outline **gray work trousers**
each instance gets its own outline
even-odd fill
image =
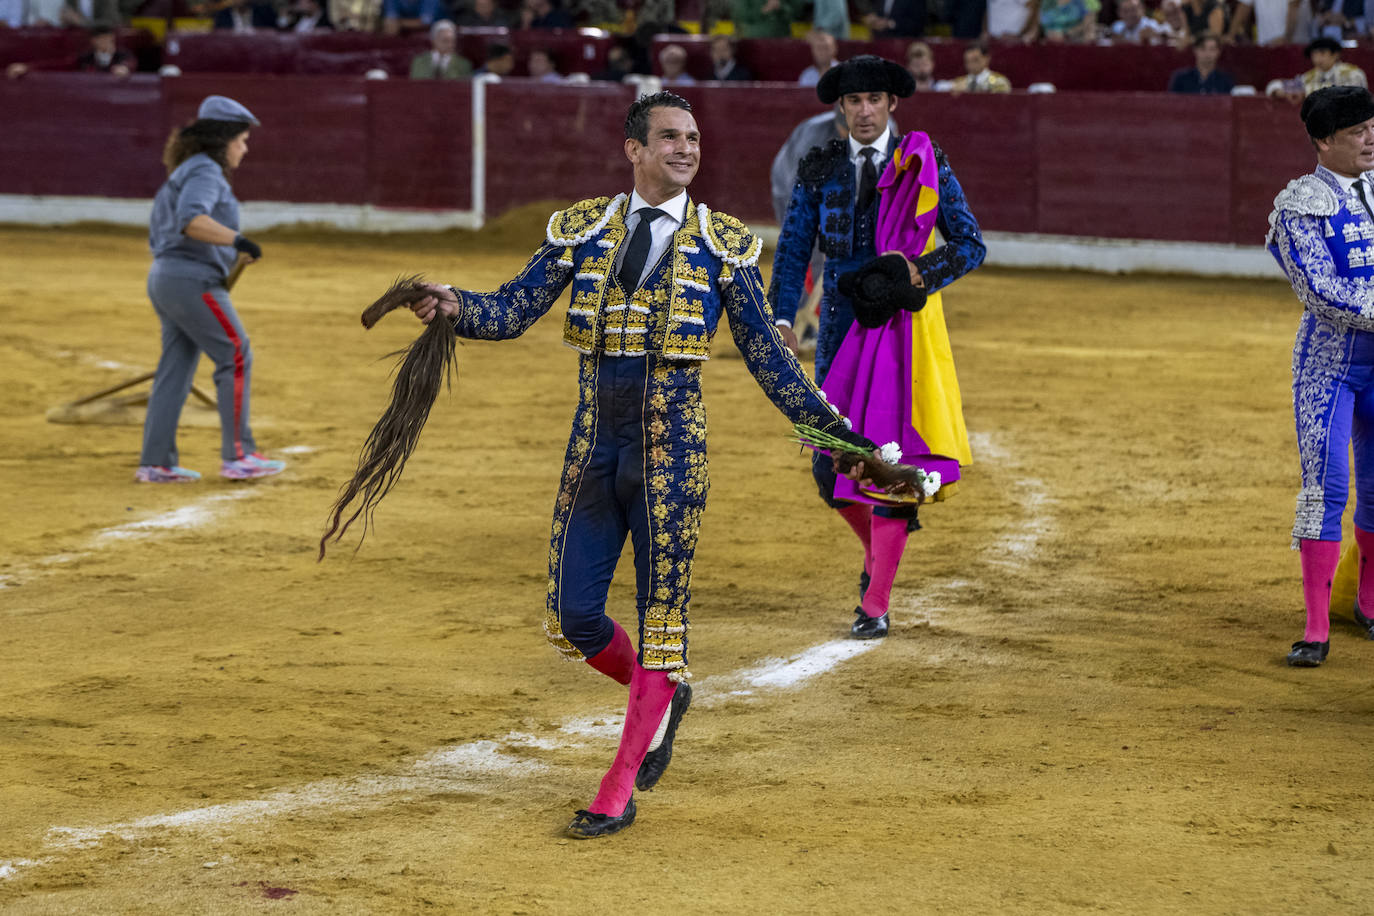
[[[249,398],[252,357],[248,337],[220,279],[190,277],[161,266],[156,260],[148,278],[148,294],[161,323],[162,351],[148,405],[140,464],[172,467],[179,463],[176,442],[176,431],[180,414],[191,387],[201,351],[214,362],[214,380],[222,434],[221,457],[227,462],[257,451],[249,423]]]

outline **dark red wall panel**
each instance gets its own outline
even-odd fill
[[[581,87],[533,84],[513,80],[487,86],[487,199],[489,212],[494,215],[520,204],[543,199],[566,200],[619,193],[631,189],[630,166],[623,149],[625,111],[634,97],[630,88],[615,84],[593,84]]]
[[[471,179],[472,137],[471,85],[452,81],[426,81],[419,83],[396,81],[367,81],[368,109],[367,151],[369,203],[389,207],[468,209],[472,208]]]
[[[167,134],[161,85],[155,77],[136,77],[118,82],[100,74],[33,73],[22,80],[0,79],[0,189],[6,193],[128,197],[152,197],[165,175],[159,160]]]
[[[1266,233],[1273,199],[1289,180],[1313,170],[1316,165],[1316,152],[1307,138],[1297,114],[1298,107],[1287,101],[1238,100],[1233,107],[1233,132],[1231,242],[1244,245],[1261,244]]]
[[[426,209],[471,209],[471,84],[354,78],[190,75],[166,80],[140,76],[122,82],[101,75],[34,73],[20,81],[0,81],[0,193],[149,198],[161,182],[160,152],[170,127],[191,120],[203,96],[214,93],[237,97],[262,119],[235,187],[243,200],[357,204]],[[901,102],[896,114],[901,128],[926,130],[945,150],[984,229],[1109,237],[1260,244],[1273,197],[1289,180],[1312,169],[1314,158],[1291,104],[1260,99],[1171,97],[1165,94],[1017,94],[1001,96],[920,95]],[[486,216],[493,217],[525,203],[614,194],[631,188],[631,170],[623,152],[623,119],[633,91],[621,85],[552,86],[511,79],[486,88]],[[691,192],[696,199],[755,223],[772,222],[768,174],[776,151],[796,124],[823,109],[808,90],[775,85],[685,89],[703,133],[703,165]]]
[[[1182,99],[1156,94],[1123,96],[1083,93],[1030,97],[1035,107],[1039,232],[1121,238],[1171,239],[1219,242],[1230,241],[1231,97]]]

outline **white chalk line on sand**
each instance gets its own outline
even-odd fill
[[[45,838],[49,854],[41,858],[0,861],[0,879],[10,879],[29,869],[50,863],[61,854],[94,846],[109,837],[132,841],[151,832],[165,830],[204,832],[244,823],[255,823],[325,809],[336,811],[362,808],[370,801],[395,796],[437,794],[484,786],[497,779],[531,775],[546,770],[548,766],[519,752],[523,749],[553,750],[583,747],[590,741],[617,741],[622,727],[623,712],[567,719],[550,738],[515,731],[498,740],[482,740],[441,748],[414,760],[395,775],[378,774],[340,779],[321,780],[259,798],[149,816],[125,822],[87,827],[52,827]],[[788,658],[765,659],[756,666],[731,674],[704,678],[695,689],[694,708],[709,708],[729,699],[756,695],[760,691],[795,689],[842,663],[877,647],[880,643],[837,640],[815,646]]]
[[[89,556],[98,550],[107,548],[117,543],[143,540],[171,532],[191,530],[207,525],[217,517],[224,508],[222,504],[258,495],[263,491],[253,483],[241,483],[233,490],[210,494],[178,508],[142,519],[99,530],[88,539],[85,549],[51,555],[34,561],[33,566],[22,566],[15,572],[0,575],[0,589],[11,588],[52,569]],[[313,453],[316,449],[307,445],[294,445],[279,450],[282,454],[301,455]],[[158,485],[174,487],[194,487],[193,483]]]
[[[434,794],[481,787],[495,779],[542,772],[546,765],[519,752],[523,749],[550,750],[585,746],[588,741],[616,741],[621,731],[623,712],[568,718],[550,738],[515,731],[498,740],[483,740],[439,749],[415,760],[402,773],[322,780],[260,798],[140,818],[132,821],[89,827],[55,827],[48,830],[47,846],[52,852],[44,858],[0,861],[0,880],[9,879],[28,869],[44,865],[60,854],[96,845],[108,836],[131,840],[153,831],[170,829],[209,831],[241,823],[251,823],[328,808],[332,810],[357,809],[369,801],[400,795]],[[882,644],[878,641],[836,640],[818,645],[785,659],[766,659],[754,666],[732,674],[707,677],[698,684],[693,707],[709,709],[724,702],[765,692],[793,689]],[[1022,566],[1031,563],[1041,540],[1054,528],[1046,512],[1053,502],[1044,483],[1036,478],[1013,480],[1014,500],[1026,514],[1018,530],[984,549],[983,559],[997,564]],[[973,583],[961,578],[923,584],[911,607],[928,610],[935,595],[950,594]],[[1009,453],[987,434],[973,435],[981,459],[1016,466]]]

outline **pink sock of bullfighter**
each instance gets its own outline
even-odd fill
[[[864,548],[864,569],[866,573],[872,574],[872,549],[871,536],[872,506],[862,503],[851,503],[837,510],[837,511],[859,538]]]
[[[617,817],[623,813],[633,793],[635,777],[676,690],[676,684],[669,679],[667,672],[646,670],[636,662],[631,679],[627,711],[620,744],[613,763],[601,782],[597,796],[587,811]]]
[[[586,660],[588,665],[623,685],[630,685],[636,660],[636,654],[627,633],[619,623],[612,620],[615,631],[611,642],[601,651]]]
[[[908,539],[908,519],[882,517],[875,514],[872,519],[872,557],[871,580],[863,601],[863,610],[869,617],[880,617],[888,612],[891,588]]]
[[[1309,642],[1327,642],[1329,635],[1329,608],[1332,583],[1339,562],[1340,552],[1340,541],[1302,539],[1300,543],[1300,555],[1307,620],[1303,640]]]
[[[1356,527],[1354,532],[1359,554],[1357,603],[1362,614],[1369,618],[1374,612],[1374,573],[1367,572],[1367,564],[1371,556],[1374,556],[1374,533]]]

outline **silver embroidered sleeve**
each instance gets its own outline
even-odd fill
[[[502,340],[518,337],[549,311],[572,279],[573,269],[570,263],[560,259],[564,251],[563,247],[545,243],[514,279],[490,293],[478,293],[465,290],[459,290],[460,308],[453,320],[457,336],[471,339]]]
[[[1374,329],[1374,283],[1366,279],[1342,277],[1338,273],[1330,250],[1322,235],[1322,219],[1285,212],[1276,222],[1274,228],[1274,242],[1286,274],[1301,302],[1314,315],[1339,325],[1368,331]]]
[[[773,316],[763,292],[761,276],[757,266],[739,268],[734,275],[734,282],[722,292],[733,338],[749,370],[767,396],[791,422],[805,424],[825,431],[848,426],[830,406],[783,341],[774,323]]]

